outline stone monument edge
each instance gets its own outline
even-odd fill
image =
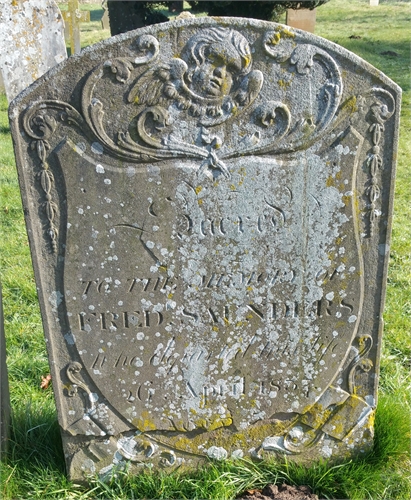
[[[66,65],[70,65],[95,49],[117,44],[119,42],[133,39],[137,36],[168,29],[172,27],[178,28],[187,25],[210,26],[222,24],[229,24],[234,22],[245,27],[250,26],[271,28],[277,26],[302,36],[309,42],[317,44],[320,40],[323,48],[333,50],[341,56],[357,64],[363,65],[365,70],[375,74],[375,77],[381,80],[395,92],[398,98],[396,104],[401,102],[402,89],[399,85],[381,71],[376,68],[369,62],[345,48],[323,37],[280,23],[255,19],[251,18],[205,16],[200,18],[186,19],[176,19],[168,22],[147,26],[111,37],[86,47],[78,54],[74,54],[69,57],[49,70],[25,89],[12,100],[9,105],[9,119],[13,116],[14,108],[18,108],[19,102],[45,82],[64,69]]]
[[[278,25],[277,23],[237,18],[201,18],[194,20],[181,20],[154,26],[142,28],[125,34],[116,36],[85,49],[81,54],[73,56],[52,69],[17,96],[10,105],[10,121],[14,136],[13,141],[15,154],[21,169],[27,168],[25,159],[26,155],[22,149],[18,122],[20,113],[27,109],[21,106],[35,89],[51,79],[66,68],[74,67],[75,63],[85,55],[100,47],[118,44],[122,41],[131,40],[138,35],[156,33],[166,30],[171,26],[182,27],[186,25],[209,26],[216,24],[233,22],[244,27],[252,26],[265,27],[269,28]],[[392,92],[396,103],[396,115],[395,122],[391,124],[394,131],[392,144],[391,167],[391,180],[389,188],[389,212],[392,213],[396,158],[396,149],[398,145],[398,134],[399,114],[401,98],[401,88],[381,72],[362,59],[330,41],[293,28],[292,32],[299,33],[308,42],[319,45],[323,48],[328,48],[346,60],[350,60],[355,64],[374,74],[377,81]],[[36,277],[37,289],[43,321],[45,335],[48,340],[49,362],[55,377],[59,375],[54,365],[55,351],[59,349],[57,343],[50,342],[52,327],[52,323],[47,312],[47,297],[42,288],[41,255],[32,251],[31,256]],[[36,249],[37,245],[32,228],[34,223],[27,208],[31,202],[28,194],[29,188],[27,181],[18,169],[21,194],[25,210],[26,226],[32,248]],[[386,247],[390,244],[392,224],[392,218],[390,218],[387,225],[387,232]],[[383,282],[386,278],[389,258],[389,252],[384,255],[384,261]],[[387,288],[383,286],[380,301],[382,312]],[[382,314],[379,320],[378,338],[381,338],[383,327]],[[61,398],[61,394],[55,394],[56,401]],[[57,404],[57,410],[60,414],[61,404]],[[379,345],[377,359],[381,358]],[[378,381],[378,371],[375,377]],[[286,29],[291,28],[281,25]],[[58,415],[63,419],[63,415]]]

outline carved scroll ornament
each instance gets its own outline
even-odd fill
[[[306,86],[305,79],[310,79],[314,67],[324,74],[324,82],[316,81],[317,91],[325,103],[325,109],[310,118],[302,118],[280,99],[266,99],[263,72],[252,68],[254,62],[249,41],[236,30],[212,27],[204,29],[189,39],[180,56],[169,59],[161,57],[159,41],[153,35],[141,35],[135,44],[137,55],[133,58],[121,57],[108,60],[96,67],[87,78],[82,91],[82,108],[80,113],[69,104],[56,101],[41,101],[34,104],[28,111],[24,121],[25,128],[31,137],[36,137],[33,130],[35,121],[49,112],[61,111],[54,121],[66,121],[78,126],[92,139],[100,142],[106,152],[115,157],[145,162],[179,157],[199,159],[199,174],[231,176],[223,160],[238,156],[268,153],[275,154],[296,150],[318,140],[332,120],[337,110],[342,89],[341,77],[335,61],[321,49],[312,45],[297,46],[290,50],[288,38],[273,45],[277,32],[267,32],[262,45],[272,60],[273,68],[288,61],[287,72],[299,74],[298,85]],[[118,128],[113,130],[111,123],[113,116],[98,91],[102,83],[113,86],[113,92],[122,94],[125,102]],[[248,125],[244,132],[236,133],[233,126],[243,114]],[[192,132],[187,136],[180,134],[181,124],[189,121]],[[140,67],[148,67],[141,74]]]

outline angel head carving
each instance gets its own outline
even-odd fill
[[[183,49],[180,58],[174,58],[168,61],[161,61],[141,75],[134,84],[128,97],[129,102],[154,106],[159,105],[165,108],[175,103],[180,109],[187,110],[193,116],[208,117],[210,125],[224,122],[234,111],[239,112],[253,102],[259,93],[263,82],[263,74],[257,70],[251,70],[252,58],[249,43],[243,35],[232,29],[212,27],[202,30],[190,38]]]
[[[182,59],[188,64],[188,70],[185,76],[186,84],[194,94],[209,98],[219,98],[230,93],[233,85],[242,77],[250,72],[252,60],[249,44],[243,35],[236,31],[222,28],[210,28],[195,35],[187,42],[182,54]]]

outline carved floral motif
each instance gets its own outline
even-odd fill
[[[40,161],[40,170],[39,175],[40,185],[45,196],[45,200],[43,204],[48,224],[46,231],[50,241],[53,254],[58,252],[58,230],[55,220],[59,213],[59,209],[57,203],[53,200],[52,189],[54,181],[54,176],[49,167],[47,160],[48,151],[50,150],[50,142],[58,126],[59,121],[80,127],[84,124],[82,117],[71,105],[58,101],[41,101],[34,104],[28,108],[23,117],[23,126],[30,137],[34,139],[31,143],[31,148],[36,151],[37,156]]]
[[[393,114],[395,110],[395,105],[393,96],[386,90],[380,88],[376,88],[371,91],[373,96],[378,100],[372,104],[370,108],[371,124],[368,129],[371,137],[372,148],[367,160],[367,165],[369,172],[369,180],[365,190],[365,194],[368,198],[368,209],[369,227],[368,236],[372,236],[376,219],[379,215],[376,202],[380,195],[381,189],[378,183],[378,173],[383,167],[383,161],[381,147],[381,143],[385,128],[384,124]]]

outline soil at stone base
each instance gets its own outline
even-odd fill
[[[296,487],[284,484],[279,486],[275,485],[268,485],[262,490],[250,490],[245,492],[241,497],[237,497],[237,500],[319,500],[318,496],[312,493],[308,486],[298,486]]]

